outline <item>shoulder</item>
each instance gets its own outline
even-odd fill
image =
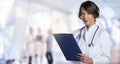
[[[103,42],[104,40],[103,44],[106,40],[108,44],[109,43],[111,42],[112,44],[112,41],[109,33],[104,29],[101,29],[101,27],[99,32],[98,35]]]
[[[100,28],[99,31],[100,34],[101,32],[101,36],[110,36],[108,32],[104,29]]]
[[[73,30],[73,34],[75,37],[79,35],[80,33],[85,27],[83,25],[83,27],[74,31]]]
[[[81,30],[79,29],[76,30],[72,32],[74,33],[72,34],[77,33]]]
[[[80,33],[80,29],[76,29],[78,30],[73,31],[73,33],[72,33],[75,39],[76,39],[76,38],[79,34]]]

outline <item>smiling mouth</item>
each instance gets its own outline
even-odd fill
[[[87,20],[84,21],[85,23],[89,21]]]

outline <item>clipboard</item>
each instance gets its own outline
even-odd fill
[[[79,53],[83,54],[82,53],[82,52],[79,47],[75,39],[74,38],[73,34],[65,34],[67,33],[63,34],[64,33],[60,34],[54,34],[52,35],[56,38],[55,39],[57,42],[64,55],[66,59],[66,60],[71,61],[81,61],[75,56]]]

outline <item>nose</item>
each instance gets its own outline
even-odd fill
[[[83,17],[83,19],[87,19],[88,18],[88,14],[85,14]]]

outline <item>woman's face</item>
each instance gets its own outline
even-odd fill
[[[83,8],[81,8],[81,16],[80,17],[83,21],[85,25],[89,28],[91,26],[95,23],[95,17],[91,14],[90,14]]]

